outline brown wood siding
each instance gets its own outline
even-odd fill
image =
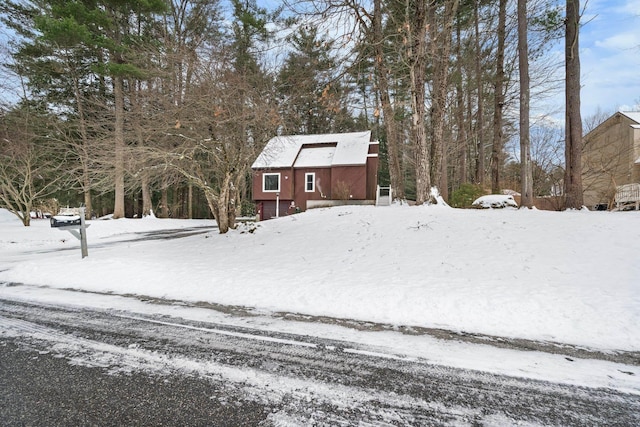
[[[367,168],[365,164],[361,166],[341,166],[332,168],[331,185],[333,199],[341,199],[364,200],[366,199],[367,185]],[[348,190],[346,195],[341,194],[344,190]]]
[[[280,173],[280,200],[293,200],[294,183],[293,170],[288,168],[286,169],[258,170],[254,170],[253,175],[253,183],[252,187],[253,193],[253,198],[255,201],[270,200],[276,200],[276,192],[264,192],[262,188],[263,174]]]
[[[371,200],[376,200],[377,184],[378,160],[378,156],[374,157],[368,157],[367,162],[367,174],[366,195],[366,199]]]
[[[307,209],[307,200],[316,200],[331,199],[331,177],[332,173],[330,168],[301,168],[294,171],[294,179],[295,183],[294,188],[295,193],[294,200],[296,205],[303,211]],[[315,192],[305,192],[305,175],[308,173],[315,173]]]

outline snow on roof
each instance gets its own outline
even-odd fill
[[[294,167],[331,167],[336,149],[337,148],[332,146],[328,147],[321,146],[323,147],[318,147],[302,148],[295,162]]]
[[[640,111],[636,112],[625,112],[621,111],[619,112],[635,122],[640,124]]]
[[[277,136],[268,141],[265,147],[251,167],[255,169],[292,167],[295,163],[295,167],[300,167],[348,165],[361,165],[366,163],[371,135],[370,131],[333,134],[307,135]],[[336,144],[335,147],[320,147],[314,148],[308,146],[316,144]],[[332,148],[333,152],[329,163],[329,151],[325,148]],[[321,164],[313,164],[314,160]],[[302,149],[303,145],[308,147]]]

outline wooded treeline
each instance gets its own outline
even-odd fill
[[[381,143],[380,184],[391,185],[397,198],[428,202],[434,186],[446,200],[461,187],[498,192],[506,188],[519,191],[521,183],[529,184],[512,141],[517,140],[523,75],[518,66],[518,51],[525,50],[531,100],[541,101],[559,90],[562,63],[549,53],[565,33],[564,8],[549,0],[528,1],[524,10],[528,27],[518,27],[519,0],[330,0],[298,1],[270,11],[250,0],[9,0],[0,6],[1,19],[11,38],[5,57],[3,89],[16,95],[5,103],[0,114],[0,205],[22,214],[25,222],[39,203],[54,196],[63,205],[85,204],[87,214],[123,216],[200,217],[215,216],[222,233],[234,225],[236,215],[252,214],[249,167],[268,139],[278,134],[316,134],[370,129]],[[531,124],[531,191],[544,196],[561,181],[564,158],[562,131]],[[523,49],[522,30],[527,37]]]

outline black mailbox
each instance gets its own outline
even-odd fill
[[[71,226],[81,226],[81,219],[79,215],[74,215],[72,216],[55,216],[51,217],[50,221],[51,227],[55,228]]]

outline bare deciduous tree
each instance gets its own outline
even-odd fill
[[[36,202],[48,196],[58,190],[66,176],[63,169],[64,162],[60,156],[62,150],[55,144],[38,135],[43,126],[42,122],[43,118],[31,111],[27,105],[17,107],[12,111],[0,113],[0,207],[8,210],[18,217],[26,227],[30,225],[30,214]]]

